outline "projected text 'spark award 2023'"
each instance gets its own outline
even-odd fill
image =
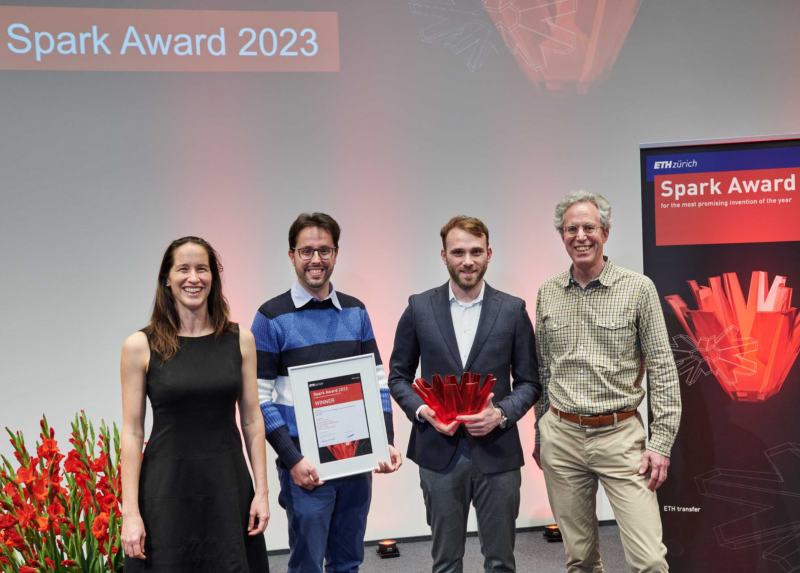
[[[20,7],[0,6],[0,70],[125,71],[238,72],[339,72],[338,14],[334,12],[278,12],[187,10],[154,10]]]

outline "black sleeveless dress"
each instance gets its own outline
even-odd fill
[[[231,332],[216,339],[213,334],[194,338],[181,337],[179,353],[165,363],[152,350],[147,376],[147,392],[153,411],[153,428],[144,453],[139,484],[139,505],[146,532],[145,561],[125,557],[124,573],[151,571],[175,573],[265,573],[269,571],[264,535],[247,536],[248,516],[254,490],[242,448],[242,443],[235,419],[235,409],[242,387],[241,367],[242,361],[238,332]]]

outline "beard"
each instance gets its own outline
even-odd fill
[[[323,272],[319,277],[313,277],[305,271],[308,269],[297,272],[298,277],[302,283],[306,284],[309,288],[316,288],[325,284],[325,282],[329,280],[332,273],[332,268],[328,267],[315,267],[317,268],[321,268]]]
[[[476,272],[474,276],[470,279],[464,279],[460,275],[455,267],[448,263],[447,268],[451,278],[461,289],[468,290],[479,284],[485,274],[488,265],[480,266],[475,265],[474,268]]]

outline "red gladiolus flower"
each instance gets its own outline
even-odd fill
[[[18,522],[17,518],[10,514],[3,514],[0,518],[0,529],[7,529],[13,527]]]
[[[12,503],[17,507],[22,507],[23,503],[22,499],[17,488],[13,484],[9,482],[4,487],[4,492],[12,498]]]
[[[76,473],[81,472],[86,470],[83,464],[77,451],[72,449],[68,454],[65,462],[64,463],[64,470],[69,473]]]
[[[54,501],[54,503],[46,507],[48,514],[52,520],[56,520],[59,516],[64,515],[65,509],[58,501]]]
[[[77,566],[77,563],[72,560],[66,559],[61,562],[61,565],[68,566]]]
[[[57,445],[57,441],[53,439],[43,439],[43,444],[37,448],[37,454],[43,459],[49,460],[56,456],[59,452]]]
[[[51,569],[55,569],[55,564],[51,559],[47,558],[45,558],[45,561],[49,568]]]
[[[104,493],[102,494],[107,494],[111,491],[111,486],[109,480],[107,476],[101,476],[97,482],[97,488]]]
[[[89,492],[88,484],[87,484],[89,477],[87,474],[81,473],[77,473],[73,475],[78,488],[88,495],[92,495]]]
[[[4,543],[7,547],[21,551],[25,549],[25,542],[20,534],[13,530],[7,530],[6,535]]]
[[[82,538],[85,538],[86,532],[85,520],[80,523],[80,533]]]
[[[63,493],[65,492],[64,488],[60,485],[63,480],[63,476],[56,472],[52,476],[50,482],[54,494]]]
[[[62,453],[56,453],[53,457],[46,460],[46,467],[49,471],[52,466],[56,466],[55,467],[54,473],[58,473],[60,470],[59,466],[61,462],[65,457]]]
[[[80,497],[81,506],[84,511],[88,511],[94,508],[92,502],[93,498],[87,493]]]
[[[17,512],[17,516],[19,520],[19,524],[21,528],[27,527],[31,520],[35,518],[36,514],[34,508],[29,504],[24,504]]]
[[[97,473],[101,472],[105,472],[106,468],[108,464],[108,459],[105,453],[103,453],[99,456],[92,462],[90,464],[92,471]]]
[[[35,469],[28,467],[21,467],[17,472],[17,476],[14,481],[17,483],[22,483],[29,484],[36,478]]]
[[[43,480],[38,480],[33,483],[33,487],[29,486],[29,490],[34,500],[38,502],[45,502],[47,499],[47,488]]]
[[[97,540],[103,542],[108,539],[108,533],[109,517],[107,513],[103,512],[95,517],[92,524],[92,534]]]
[[[102,510],[109,513],[116,508],[117,504],[117,498],[112,494],[108,494],[106,495],[98,495],[97,500]]]
[[[23,566],[19,569],[19,573],[38,573],[38,570],[28,566]]]
[[[47,533],[50,523],[48,518],[38,516],[34,518],[37,526],[36,529],[41,533]]]

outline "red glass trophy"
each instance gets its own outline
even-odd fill
[[[412,385],[415,391],[436,414],[437,420],[446,425],[456,421],[456,416],[476,414],[484,408],[486,401],[494,386],[497,379],[488,373],[481,385],[481,374],[465,372],[461,377],[460,384],[456,375],[446,375],[444,381],[441,375],[436,374],[432,375],[432,385],[423,378],[417,378]]]
[[[791,303],[792,288],[786,288],[786,277],[776,275],[770,289],[766,271],[753,271],[746,303],[736,273],[729,273],[709,279],[709,287],[699,286],[696,281],[687,281],[698,304],[698,310],[691,310],[679,295],[670,295],[665,298],[689,336],[696,350],[692,355],[675,361],[681,369],[683,362],[704,361],[713,373],[723,390],[735,401],[761,402],[778,393],[800,351],[800,318]]]

